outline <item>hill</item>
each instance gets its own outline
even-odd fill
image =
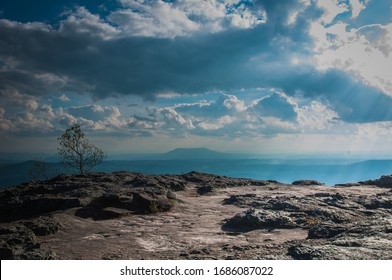
[[[233,159],[241,157],[241,155],[227,153],[223,153],[215,151],[205,148],[178,148],[171,151],[155,156],[155,159],[166,160],[195,160],[204,159],[202,160],[211,159],[209,160],[218,159]]]

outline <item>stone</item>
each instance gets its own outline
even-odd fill
[[[293,182],[292,181],[292,185],[306,186],[310,186],[315,185],[315,186],[324,185],[324,183],[321,183],[315,180],[297,180]]]
[[[392,175],[385,175],[383,176],[382,176],[378,179],[374,180],[370,180],[358,182],[361,184],[364,185],[375,185],[382,188],[392,188]]]
[[[348,229],[347,228],[333,224],[316,224],[309,229],[308,235],[307,239],[312,239],[331,238],[336,236],[346,231]]]
[[[56,221],[53,217],[45,216],[43,216],[36,219],[25,221],[23,223],[24,225],[33,231],[36,236],[44,236],[54,234],[58,231],[61,227],[60,223]]]
[[[222,229],[228,231],[234,230],[235,231],[245,231],[243,232],[259,229],[289,228],[298,226],[291,220],[291,218],[284,214],[276,211],[260,210],[250,209],[242,213],[240,213],[229,219],[223,224]]]

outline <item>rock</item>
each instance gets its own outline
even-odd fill
[[[359,183],[338,183],[340,184],[335,184],[336,187],[348,187],[361,186],[361,184]]]
[[[61,225],[52,217],[47,216],[43,216],[36,219],[26,221],[22,221],[25,226],[33,231],[35,235],[40,236],[44,236],[52,234],[55,234],[61,227]]]
[[[1,225],[0,230],[0,259],[4,260],[13,259],[54,259],[56,255],[51,251],[42,250],[40,245],[37,241],[36,237],[33,231],[22,224],[14,224],[12,225]]]
[[[288,249],[288,253],[293,259],[300,260],[306,260],[323,259],[323,256],[321,252],[315,248],[310,246],[302,245],[296,245],[294,246],[293,246]]]
[[[385,175],[383,176],[382,176],[378,179],[374,180],[370,180],[358,182],[361,184],[364,185],[374,185],[383,188],[392,188],[392,175]]]
[[[212,192],[214,190],[214,186],[212,184],[208,183],[209,184],[205,184],[201,186],[197,189],[197,193],[201,195]]]
[[[254,194],[244,194],[242,195],[232,195],[228,198],[224,199],[224,204],[227,205],[233,204],[239,206],[249,206],[249,202],[252,201],[252,202],[256,199],[256,195]]]
[[[303,212],[308,215],[312,217],[312,219],[314,219],[322,221],[331,221],[335,223],[342,223],[349,220],[350,219],[346,216],[348,215],[342,211],[336,212],[339,210],[334,210],[329,208],[323,207],[325,208],[316,207],[318,208],[312,208],[308,210],[304,210]]]
[[[306,186],[319,185],[324,185],[324,183],[321,183],[315,180],[297,180],[293,182],[292,181],[292,185]]]
[[[60,210],[65,210],[67,209],[81,206],[81,201],[77,198],[72,198],[50,197],[37,198],[33,196],[28,196],[22,197],[18,196],[20,197],[15,197],[5,203],[1,203],[0,207],[2,215],[0,213],[0,221],[10,221],[20,219],[25,219],[41,215]]]
[[[211,185],[215,188],[225,188],[251,185],[256,186],[265,186],[271,183],[281,184],[279,182],[273,181],[258,180],[239,178],[232,178],[224,176],[218,176],[211,174],[207,174],[193,171],[191,172],[180,176],[186,180],[193,183],[197,183],[207,185]]]
[[[344,227],[335,225],[336,224],[316,224],[309,229],[308,235],[308,239],[309,239],[332,238],[348,230]]]
[[[272,210],[291,211],[289,212],[293,211],[295,212],[300,210],[302,208],[289,200],[291,199],[283,198],[276,198],[274,199],[270,199],[268,202],[268,203],[271,207]]]
[[[0,190],[0,222],[10,222],[23,219],[28,219],[45,215],[58,211],[63,211],[72,208],[78,208],[75,213],[80,217],[99,219],[104,219],[125,215],[124,211],[107,211],[110,207],[127,210],[131,213],[150,213],[170,210],[176,199],[174,192],[185,189],[186,181],[179,176],[171,175],[147,175],[138,173],[122,172],[114,172],[110,174],[104,173],[91,173],[80,175],[62,174],[50,180],[41,182],[30,182],[17,187],[13,187]]]
[[[243,232],[259,229],[289,228],[298,226],[291,220],[291,218],[284,214],[276,211],[258,210],[250,209],[242,213],[238,214],[231,218],[225,221],[222,227],[223,230],[230,231],[245,231]]]
[[[167,198],[167,196],[163,195],[159,195],[153,194],[153,195],[145,193],[135,193],[134,196],[133,202],[138,212],[147,213],[155,213],[160,212],[167,211],[171,209],[173,205],[173,201]]]
[[[148,175],[123,171],[110,173],[91,173],[80,175],[60,175],[50,181],[30,182],[14,187],[0,189],[0,258],[5,259],[47,259],[56,258],[56,254],[47,248],[53,248],[61,258],[81,257],[106,259],[142,257],[152,259],[176,258],[181,254],[182,258],[199,259],[311,259],[392,259],[392,189],[379,189],[376,184],[386,188],[388,184],[388,176],[370,182],[374,186],[295,188],[277,182],[226,177],[196,172],[180,175]],[[301,180],[303,185],[319,185],[311,180]],[[172,213],[158,214],[163,211],[170,211],[174,205],[178,206]],[[198,189],[199,194],[209,194],[206,196],[194,196],[194,189]],[[87,240],[93,240],[96,248],[89,247]],[[207,242],[195,247],[199,239]],[[237,205],[239,214],[233,215]],[[213,228],[219,225],[222,232]],[[117,221],[104,221],[109,219],[120,219]],[[83,220],[78,217],[93,219]]]
[[[362,205],[367,209],[372,209],[370,210],[383,208],[386,209],[392,209],[392,197],[386,197],[366,196],[361,196],[355,201],[358,203]]]

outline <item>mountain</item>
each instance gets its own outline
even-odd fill
[[[222,153],[203,148],[195,149],[176,149],[165,154],[147,156],[143,159],[123,160],[106,160],[91,170],[93,172],[129,171],[150,174],[180,174],[195,171],[240,178],[247,178],[267,180],[275,180],[286,183],[290,183],[296,180],[307,179],[313,179],[330,185],[367,180],[377,178],[383,175],[392,173],[392,160],[371,160],[353,163],[346,160],[327,160],[309,159],[293,160],[271,159],[246,159],[245,155]],[[0,188],[7,186],[19,184],[37,178],[49,178],[61,173],[69,173],[70,169],[65,171],[59,162],[46,162],[41,166],[38,161],[28,161],[10,164],[3,160],[0,165]]]
[[[231,159],[240,158],[241,155],[227,153],[223,153],[215,151],[205,148],[178,148],[163,154],[158,155],[153,159],[168,160],[202,160],[211,159],[209,160],[218,159]]]

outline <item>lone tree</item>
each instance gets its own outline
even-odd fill
[[[85,134],[83,133],[79,124],[73,124],[70,128],[66,130],[64,134],[60,137],[58,139],[60,146],[57,150],[58,150],[58,154],[61,158],[63,163],[68,166],[77,169],[81,175],[89,171],[95,166],[101,163],[105,157],[105,153],[100,149],[93,145],[89,143],[89,140],[85,138]]]

